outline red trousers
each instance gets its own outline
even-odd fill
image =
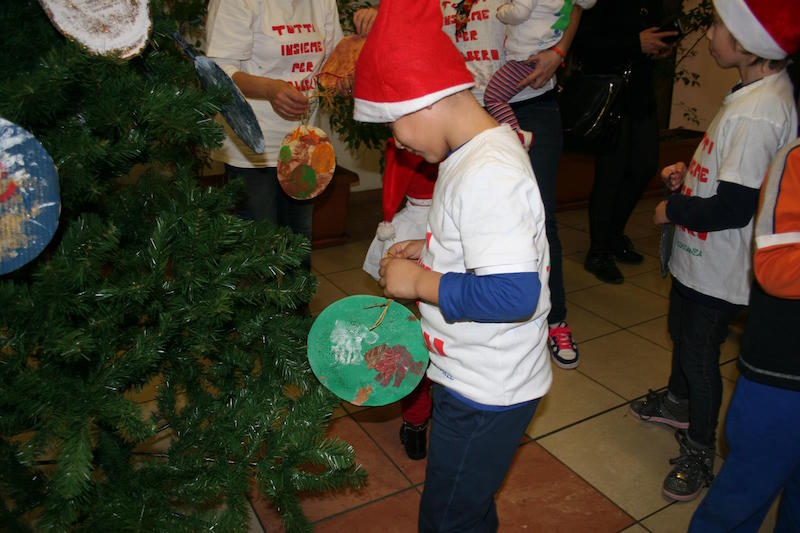
[[[402,412],[403,421],[409,424],[418,426],[426,423],[430,417],[432,408],[432,397],[431,393],[432,383],[424,374],[422,379],[413,392],[401,400]]]

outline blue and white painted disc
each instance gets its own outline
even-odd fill
[[[21,267],[36,258],[52,239],[58,225],[60,210],[60,201],[58,175],[51,157],[37,140],[25,129],[0,117],[0,274],[5,274]]]

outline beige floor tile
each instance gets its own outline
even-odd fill
[[[728,379],[734,382],[738,381],[739,373],[735,360],[721,365],[721,372],[724,378]]]
[[[635,524],[627,528],[620,532],[621,533],[648,533],[648,530],[638,524]]]
[[[642,254],[646,254],[659,260],[659,255],[660,233],[650,235],[634,240],[634,248]],[[660,260],[659,262],[659,268],[660,266]]]
[[[257,516],[254,511],[251,505],[248,500],[247,510],[248,516],[247,526],[248,525],[247,533],[264,533],[264,530],[259,521]]]
[[[583,264],[585,253],[579,253],[563,257],[562,266],[564,278],[565,292],[568,293],[599,285],[603,283],[592,274],[588,272],[584,269]]]
[[[705,494],[705,489],[698,498],[690,502],[676,502],[666,507],[662,510],[642,521],[642,524],[646,527],[653,533],[685,533],[688,529],[689,524],[692,516]]]
[[[588,209],[584,208],[585,209],[577,209],[560,212],[555,215],[559,224],[583,232],[588,232],[589,228],[589,224]]]
[[[640,323],[667,314],[668,300],[642,288],[627,283],[619,285],[602,284],[586,289],[569,293],[566,298],[570,304],[576,304],[615,324],[625,327]]]
[[[676,455],[677,447],[672,432],[656,425],[641,423],[629,415],[628,407],[624,406],[536,441],[637,520],[657,511],[668,503],[661,494],[661,485],[669,470],[668,459]]]
[[[352,242],[339,246],[314,250],[312,252],[312,268],[323,274],[328,274],[334,272],[356,268],[360,269],[363,264],[365,255],[372,240],[361,240]]]
[[[526,432],[530,437],[535,438],[547,434],[623,403],[625,399],[617,395],[575,370],[564,370],[553,365],[554,377],[552,388],[546,396],[539,403],[533,421]]]
[[[585,253],[589,248],[589,234],[583,231],[576,230],[567,226],[559,226],[559,237],[562,247],[562,255],[568,255],[576,253]]]
[[[357,295],[361,294],[383,296],[383,291],[376,281],[368,274],[359,268],[328,274],[326,278],[339,289],[348,295]]]
[[[617,266],[622,273],[626,280],[633,276],[639,275],[644,273],[653,272],[660,272],[660,263],[658,258],[650,255],[643,255],[643,259],[642,263],[636,265],[617,262]]]
[[[626,283],[630,283],[660,295],[666,298],[668,298],[671,287],[671,277],[662,278],[660,272],[660,268],[646,273],[628,277],[626,279]]]
[[[316,292],[309,305],[309,309],[312,314],[318,314],[329,305],[348,296],[343,291],[331,283],[326,277],[318,277],[318,287]]]
[[[653,223],[653,211],[642,210],[633,213],[629,219],[624,231],[625,234],[634,240],[650,235],[657,234],[661,231],[658,226]]]
[[[643,212],[648,213],[652,216],[652,215],[657,204],[663,199],[661,195],[656,194],[642,197],[634,209],[634,213],[639,213]]]
[[[659,345],[668,350],[672,351],[672,343],[669,337],[667,326],[667,317],[663,316],[628,328],[629,331]]]
[[[671,353],[665,349],[626,331],[619,331],[581,344],[581,358],[579,371],[626,399],[631,400],[647,393],[648,388],[659,388],[666,385],[670,372]]]
[[[568,311],[567,320],[572,330],[575,341],[579,344],[606,334],[611,333],[620,329],[617,325],[613,324],[586,310],[578,306],[568,306]]]

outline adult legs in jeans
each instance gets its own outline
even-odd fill
[[[673,344],[672,369],[669,381],[669,392],[678,400],[689,400],[689,426],[688,435],[691,442],[700,447],[710,447],[714,446],[722,392],[722,383],[719,365],[720,347],[727,335],[729,325],[738,312],[738,309],[714,309],[685,298],[673,284],[671,292],[668,316],[668,328]]]
[[[280,226],[287,226],[293,231],[306,237],[310,242],[312,235],[312,226],[313,204],[307,200],[303,201],[294,199],[288,196],[280,186],[277,176],[277,171],[276,167],[252,168],[242,168],[225,165],[227,179],[237,177],[242,178],[245,183],[246,196],[241,217],[256,220],[266,220]],[[303,259],[304,266],[310,270],[310,256]]]
[[[524,432],[533,416],[539,400],[508,411],[482,411],[469,406],[456,398],[438,384],[434,386],[434,411],[424,489],[420,503],[419,532],[485,533],[497,530],[498,520],[494,496],[504,480]]]
[[[717,477],[692,518],[689,532],[710,533],[734,531],[745,532],[758,531],[772,503],[783,487],[783,491],[775,532],[800,531],[800,391],[779,388],[755,382],[742,376],[738,379],[726,420],[726,434],[729,447],[729,453]]]
[[[558,169],[563,147],[561,116],[553,90],[540,97],[512,104],[514,110],[521,127],[534,133],[534,141],[529,154],[545,210],[545,225],[550,251],[551,264],[549,282],[551,298],[551,310],[547,320],[551,325],[565,320],[567,314],[562,265],[562,250],[555,213],[556,205],[556,184]]]

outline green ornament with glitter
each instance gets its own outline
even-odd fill
[[[308,358],[313,371],[322,384],[338,397],[356,405],[375,406],[385,405],[396,401],[411,393],[422,379],[428,364],[428,353],[423,337],[420,322],[404,305],[382,297],[366,295],[355,295],[340,300],[330,305],[317,317],[308,335]]]

